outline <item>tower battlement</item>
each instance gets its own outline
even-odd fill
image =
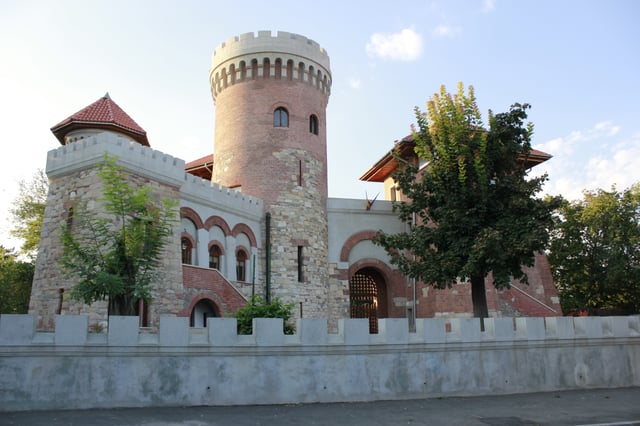
[[[292,33],[279,31],[274,35],[269,31],[260,31],[256,33],[247,33],[233,37],[220,44],[213,53],[210,80],[212,93],[214,100],[219,93],[227,87],[240,82],[266,78],[302,81],[317,87],[326,97],[330,95],[331,80],[330,63],[328,54],[318,43],[304,36]]]
[[[185,164],[183,160],[145,146],[110,132],[104,132],[58,148],[48,152],[47,158],[46,173],[50,178],[69,174],[92,167],[102,161],[105,153],[117,157],[117,163],[139,175],[173,186],[178,187],[183,183]]]

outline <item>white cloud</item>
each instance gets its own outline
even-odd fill
[[[587,175],[591,184],[589,189],[597,189],[595,188],[610,189],[614,184],[619,191],[627,188],[634,183],[640,181],[640,138],[640,134],[636,136],[616,144],[606,153],[592,157],[586,165]]]
[[[353,89],[360,89],[361,85],[361,80],[355,78],[351,78],[349,81],[349,86]]]
[[[375,33],[371,35],[369,43],[366,46],[366,50],[369,56],[389,60],[413,61],[419,58],[422,52],[423,47],[423,43],[421,35],[417,33],[412,29],[404,29],[397,33],[388,34],[382,33]]]
[[[495,7],[495,0],[483,0],[482,11],[484,12],[488,12],[492,11]]]
[[[560,195],[570,200],[581,199],[584,190],[609,189],[615,185],[618,190],[626,189],[632,184],[640,180],[640,132],[625,139],[613,140],[620,133],[620,127],[608,121],[595,124],[591,129],[573,131],[566,136],[553,139],[545,143],[535,146],[535,148],[550,153],[554,158],[533,169],[532,175],[548,174],[549,179],[544,189],[545,194]]]
[[[432,36],[439,38],[445,37],[447,38],[451,38],[456,36],[462,32],[462,27],[457,26],[439,25],[432,31]]]

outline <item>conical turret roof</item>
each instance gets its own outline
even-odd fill
[[[65,137],[69,132],[79,129],[102,129],[115,131],[127,135],[144,146],[150,146],[147,137],[146,131],[141,127],[123,110],[110,97],[108,93],[92,104],[80,110],[51,128],[51,130],[63,146],[65,143]]]

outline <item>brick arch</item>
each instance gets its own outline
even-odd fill
[[[197,247],[196,242],[192,235],[187,232],[181,232],[181,241],[183,238],[189,240],[192,246],[192,248],[196,248]]]
[[[249,226],[243,223],[238,223],[240,224],[235,225],[231,232],[231,234],[235,237],[236,237],[241,233],[242,233],[246,234],[249,239],[251,247],[257,247],[257,241],[253,232]]]
[[[193,297],[188,308],[184,311],[182,316],[190,317],[195,307],[200,301],[205,300],[209,302],[213,305],[216,316],[219,317],[224,316],[221,307],[221,300],[216,301],[208,294],[204,295],[200,294]]]
[[[377,259],[369,258],[365,258],[353,263],[349,268],[348,272],[349,290],[349,296],[351,312],[350,315],[354,318],[369,318],[369,328],[371,333],[377,333],[378,318],[388,318],[390,311],[393,280],[393,271],[387,264]],[[369,299],[370,301],[377,300],[378,306],[372,310],[363,306],[354,310],[354,306],[350,303]],[[371,293],[362,286],[362,278],[366,276],[368,281],[374,283],[375,290]]]
[[[364,231],[360,231],[350,236],[344,243],[341,250],[340,255],[340,262],[348,262],[350,252],[353,248],[357,244],[362,241],[368,240],[372,240],[378,231],[366,230]]]
[[[196,229],[202,229],[203,227],[203,223],[200,217],[196,211],[188,207],[181,207],[180,210],[180,215],[181,219],[183,218],[187,218],[191,220],[196,226]]]
[[[224,235],[227,236],[231,234],[231,229],[226,221],[222,217],[218,216],[212,216],[207,218],[204,224],[204,228],[208,231],[214,226],[220,227],[223,231]]]
[[[225,255],[225,251],[224,247],[219,241],[215,240],[211,240],[208,244],[208,249],[209,253],[210,251],[213,246],[217,246],[219,248],[220,252],[221,255]]]

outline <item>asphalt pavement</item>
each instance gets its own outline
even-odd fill
[[[406,425],[516,426],[527,425],[614,425],[619,426],[640,425],[640,387],[609,389],[567,391],[499,396],[429,398],[425,399],[348,403],[279,405],[195,407],[134,408],[14,412],[0,412],[0,425],[34,426],[38,425],[57,426],[61,425],[76,426],[223,426],[349,425],[385,426]]]

